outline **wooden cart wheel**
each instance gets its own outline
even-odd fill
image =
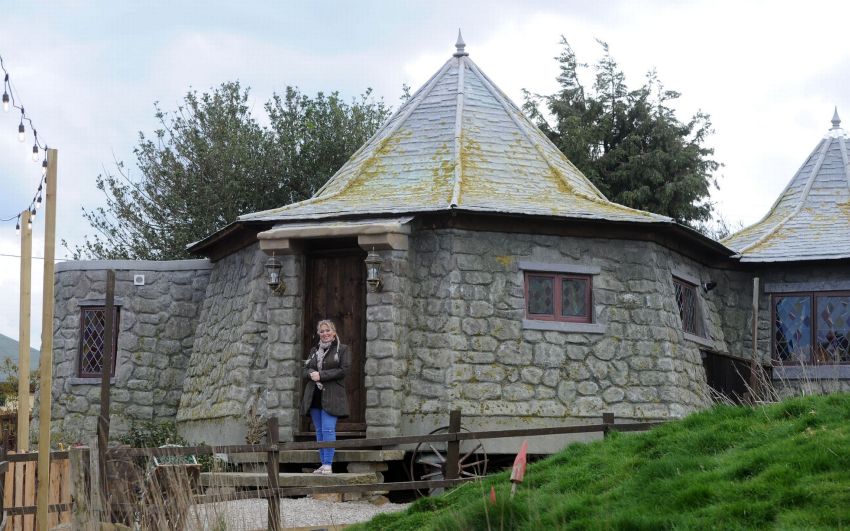
[[[410,476],[413,481],[445,480],[447,457],[447,442],[422,442],[417,445],[411,457],[410,468]],[[483,477],[486,473],[488,458],[482,442],[476,438],[465,441],[461,441],[458,462],[458,478],[470,478]],[[445,491],[444,487],[415,489],[420,496],[440,494]],[[448,433],[449,427],[444,426],[434,430],[429,434],[439,434]],[[465,427],[460,431],[469,432]]]

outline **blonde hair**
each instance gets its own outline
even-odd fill
[[[335,325],[332,320],[328,319],[323,319],[325,320],[320,320],[317,325],[317,334],[322,325],[326,325],[329,329],[335,333],[337,332]]]

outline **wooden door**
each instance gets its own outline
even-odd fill
[[[338,421],[337,432],[356,432],[365,431],[365,341],[366,284],[365,279],[365,252],[351,242],[351,246],[332,249],[315,249],[307,251],[306,270],[305,313],[303,336],[305,347],[303,357],[307,357],[311,348],[317,344],[316,324],[323,319],[330,319],[335,323],[340,340],[351,349],[352,366],[346,378],[346,387],[349,406],[349,417]],[[305,430],[313,431],[312,423],[306,417],[303,426]]]

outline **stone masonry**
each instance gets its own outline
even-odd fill
[[[193,343],[199,310],[206,291],[210,264],[206,259],[164,262],[124,261],[63,262],[57,265],[55,278],[54,361],[52,428],[59,442],[86,441],[94,435],[100,408],[100,378],[79,378],[80,323],[81,308],[88,305],[100,306],[104,304],[106,269],[113,269],[116,273],[115,303],[120,307],[117,360],[111,392],[111,432],[116,435],[125,432],[133,420],[174,420]],[[136,275],[144,275],[144,285],[133,285]]]

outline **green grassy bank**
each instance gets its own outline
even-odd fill
[[[424,529],[646,529],[838,529],[850,527],[850,394],[795,399],[769,406],[752,408],[719,406],[642,434],[615,434],[607,440],[589,444],[574,444],[550,458],[530,465],[514,500],[510,499],[509,473],[494,474],[481,483],[467,484],[440,497],[421,499],[404,512],[380,516],[353,529],[417,530]],[[492,506],[487,500],[491,485],[496,487],[497,503]]]

